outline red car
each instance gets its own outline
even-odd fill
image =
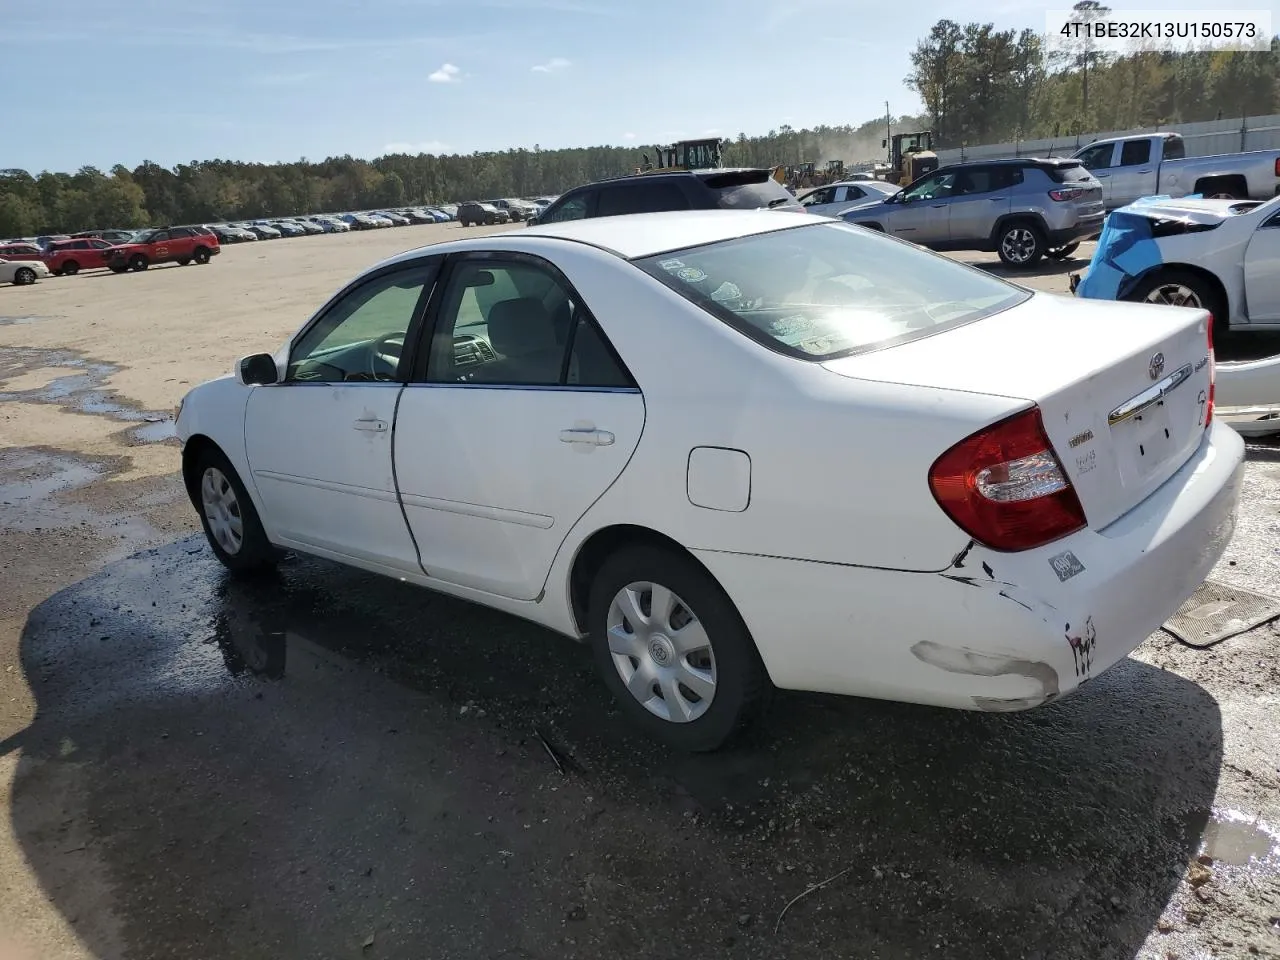
[[[113,249],[113,245],[105,240],[94,238],[85,238],[51,242],[46,249],[44,260],[51,272],[56,275],[73,275],[83,269],[108,267],[109,251]]]
[[[184,266],[192,262],[203,265],[220,252],[219,243],[215,235],[202,227],[167,227],[146,231],[142,231],[130,242],[113,246],[106,253],[109,267],[113,272],[122,273],[127,270],[142,271],[152,264],[175,262]]]
[[[36,244],[23,242],[8,242],[0,245],[0,258],[11,261],[24,260],[44,260],[44,254]]]

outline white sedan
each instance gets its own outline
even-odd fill
[[[1209,572],[1234,531],[1244,442],[1213,418],[1213,367],[1204,312],[1152,311],[1035,293],[914,246],[830,219],[775,211],[706,211],[599,218],[424,247],[377,264],[339,291],[276,353],[246,356],[233,374],[195,387],[176,416],[185,482],[216,557],[237,572],[271,565],[279,547],[322,556],[504,610],[592,644],[604,680],[636,722],[684,749],[713,749],[734,733],[773,686],[990,711],[1016,711],[1056,700],[1123,658],[1178,608]]]
[[[42,261],[35,260],[13,261],[0,258],[0,283],[9,283],[15,285],[27,285],[35,283],[39,279],[50,277],[50,271]]]

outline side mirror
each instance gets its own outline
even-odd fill
[[[239,380],[246,385],[268,385],[277,383],[279,379],[279,373],[273,355],[263,353],[249,356],[240,360],[238,367]]]
[[[888,140],[886,139],[882,139],[882,148],[887,148],[888,146]]]

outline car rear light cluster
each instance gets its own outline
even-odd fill
[[[1275,159],[1274,168],[1274,175],[1278,178],[1280,178],[1280,157]]]
[[[1213,337],[1213,330],[1214,318],[1210,313],[1207,323],[1209,382],[1205,415],[1205,428],[1208,429],[1212,421],[1215,400],[1216,360]],[[1280,159],[1276,162],[1280,165]]]
[[[1084,188],[1070,187],[1050,190],[1049,195],[1052,200],[1061,202],[1077,200],[1083,196],[1086,192]]]
[[[1044,429],[1040,409],[1035,407],[989,426],[953,446],[934,462],[929,472],[929,484],[934,497],[951,519],[975,540],[996,550],[1015,551],[1034,548],[1061,538],[1088,525],[1080,501],[1054,453]]]

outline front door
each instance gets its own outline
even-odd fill
[[[1023,178],[1021,169],[1008,164],[968,168],[961,171],[958,177],[954,194],[949,203],[949,240],[954,243],[984,241],[992,237],[999,218],[1011,209],[1011,190],[1016,183],[1021,183]]]
[[[1115,141],[1091,146],[1080,152],[1077,157],[1085,168],[1089,170],[1102,185],[1104,203],[1107,209],[1123,205],[1126,201],[1121,201],[1113,204],[1113,184],[1112,180],[1115,169],[1113,161],[1118,145]]]
[[[1236,311],[1241,314],[1247,310],[1249,322],[1280,322],[1280,213],[1270,217],[1254,234],[1248,245],[1245,256],[1245,309]]]
[[[557,269],[539,258],[497,253],[471,255],[452,261],[436,313],[427,361],[404,391],[395,428],[395,464],[401,498],[426,573],[433,578],[520,600],[534,600],[543,588],[555,555],[570,529],[619,476],[639,440],[645,417],[643,397],[583,303]]]
[[[349,288],[328,304],[292,343],[285,379],[277,384],[252,389],[246,417],[246,445],[251,474],[264,507],[263,520],[277,543],[393,571],[419,572],[417,553],[397,499],[391,453],[392,427],[402,386],[402,353],[413,321],[421,314],[438,271],[440,258],[434,257],[383,270]]]
[[[886,218],[888,233],[918,244],[945,243],[949,238],[949,208],[956,181],[956,172],[937,172],[919,180],[901,192],[896,203],[891,204]]]

